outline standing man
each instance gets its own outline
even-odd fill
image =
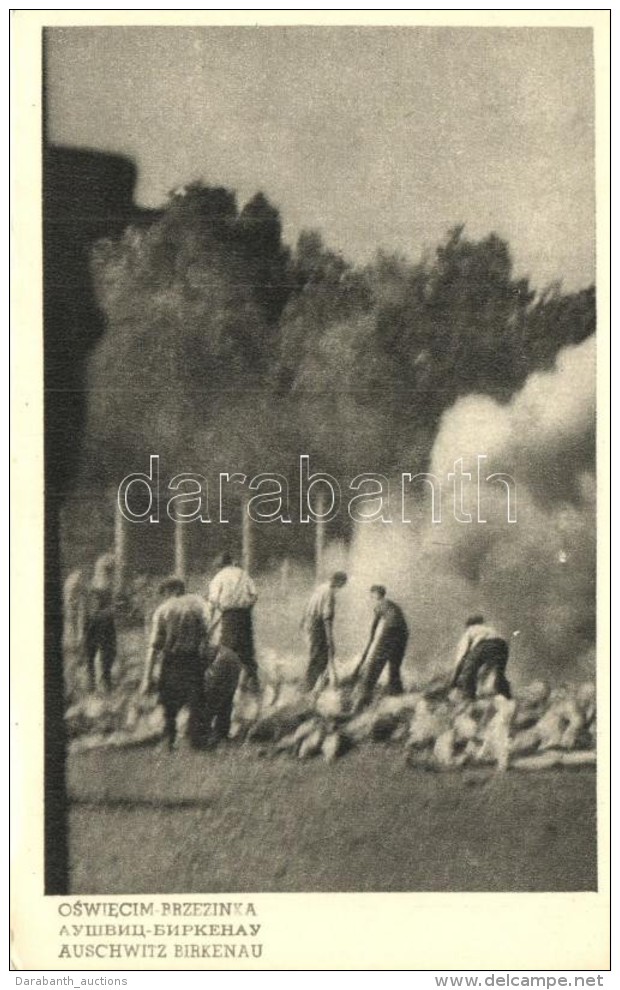
[[[389,671],[388,694],[399,695],[404,691],[400,671],[406,649],[409,632],[405,617],[400,606],[386,597],[386,588],[381,585],[373,585],[370,589],[370,595],[374,605],[374,615],[367,644],[363,652],[360,664],[360,683],[356,691],[356,707],[362,707],[370,701],[375,687],[386,665]]]
[[[233,559],[230,553],[225,552],[220,556],[218,570],[209,587],[208,600],[211,607],[219,611],[221,619],[220,644],[237,654],[245,672],[244,681],[254,690],[258,690],[258,669],[255,657],[254,644],[252,611],[258,597],[254,583],[250,577]]]
[[[333,572],[329,580],[317,586],[311,597],[302,621],[302,627],[307,634],[309,650],[309,662],[306,674],[306,687],[309,692],[321,685],[327,670],[332,680],[336,684],[336,677],[334,664],[335,650],[333,632],[336,592],[347,584],[347,574],[341,571]]]
[[[82,570],[76,569],[69,574],[63,583],[63,641],[67,650],[73,650],[81,646],[84,636],[84,620],[85,594],[86,590]]]
[[[510,685],[505,674],[509,651],[508,643],[492,626],[485,624],[483,615],[477,614],[469,617],[466,622],[466,629],[458,645],[455,660],[455,669],[450,686],[460,688],[468,699],[475,699],[477,691],[478,678],[481,671],[489,672],[493,671],[495,675],[495,692],[509,699],[511,695]]]
[[[117,652],[117,642],[114,609],[114,599],[113,580],[115,560],[113,553],[107,553],[99,557],[95,565],[93,578],[87,590],[84,621],[84,651],[88,674],[90,691],[96,691],[96,657],[100,656],[102,682],[106,691],[112,691],[112,681],[111,674]]]
[[[204,704],[197,734],[199,745],[214,745],[229,737],[234,699],[242,669],[241,663],[236,653],[221,644],[215,650],[215,658],[206,671],[204,682],[205,691]]]
[[[158,683],[159,700],[163,707],[165,719],[165,734],[170,749],[175,749],[177,741],[177,716],[183,707],[188,707],[190,712],[189,733],[192,744],[198,744],[198,727],[203,728],[204,676],[208,661],[209,622],[204,601],[199,595],[186,594],[184,581],[178,578],[172,578],[162,583],[159,589],[162,600],[152,618],[152,629],[141,689],[142,693],[148,693],[153,685],[155,661],[159,657],[161,661]]]

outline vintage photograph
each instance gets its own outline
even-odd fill
[[[93,26],[48,26],[42,33],[45,458],[45,887],[47,895],[212,895],[215,905],[242,893],[597,892],[596,375],[596,187],[594,33],[587,27],[311,26]],[[258,958],[251,917],[212,919],[240,930],[228,943]],[[68,933],[61,965],[78,965],[92,940]],[[191,940],[196,958],[213,938]]]

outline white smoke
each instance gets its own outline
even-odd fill
[[[480,611],[511,640],[510,672],[515,681],[546,675],[557,681],[592,673],[595,612],[595,342],[593,338],[561,352],[552,371],[534,373],[509,403],[502,405],[487,397],[472,395],[460,399],[443,415],[428,469],[441,483],[441,523],[432,524],[430,498],[419,499],[409,511],[412,524],[400,523],[400,496],[391,500],[393,522],[358,526],[348,562],[350,584],[346,592],[348,620],[341,633],[348,649],[360,648],[370,615],[367,590],[371,583],[382,583],[407,612],[411,630],[408,666],[410,676],[426,676],[450,665],[453,649],[468,612]],[[473,518],[469,523],[455,521],[452,483],[448,478],[458,460],[473,477],[464,483],[463,507]],[[495,472],[511,476],[517,485],[516,522],[507,522],[507,485],[484,479]],[[484,455],[480,507],[478,501],[476,469],[479,455]]]

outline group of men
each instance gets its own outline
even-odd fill
[[[240,680],[250,690],[257,691],[259,686],[251,614],[258,595],[249,575],[226,553],[221,556],[219,569],[209,587],[208,598],[186,593],[184,581],[172,577],[160,587],[162,600],[154,614],[141,691],[148,693],[155,685],[165,714],[165,735],[171,749],[177,745],[177,717],[182,708],[189,708],[189,742],[196,747],[213,744],[228,736],[234,695]],[[383,670],[388,670],[387,692],[396,696],[404,691],[400,672],[410,634],[402,608],[387,597],[384,585],[373,585],[370,589],[373,617],[367,643],[353,674],[352,708],[357,711],[369,703]],[[305,678],[306,690],[317,693],[327,684],[337,685],[339,680],[335,664],[334,626],[337,592],[347,584],[347,575],[339,570],[313,591],[302,621],[308,644],[309,655]],[[510,687],[505,674],[509,646],[492,627],[485,624],[481,614],[467,620],[466,630],[460,642],[450,686],[457,688],[469,699],[476,696],[479,675],[485,670],[495,676],[495,691],[510,698]],[[219,630],[219,644],[214,643],[214,631]]]
[[[190,742],[195,747],[218,742],[229,734],[233,700],[240,678],[249,690],[258,691],[259,685],[253,638],[252,610],[257,598],[254,581],[226,552],[220,559],[218,572],[210,585],[207,600],[196,594],[188,594],[181,578],[171,578],[160,586],[161,602],[154,613],[141,690],[148,694],[156,684],[159,699],[164,711],[166,737],[171,748],[177,745],[177,717],[182,708],[189,708],[188,731]],[[213,640],[216,630],[219,634],[219,644]],[[159,675],[155,678],[155,668],[159,660]]]
[[[386,588],[381,585],[373,585],[370,589],[370,595],[374,605],[370,635],[355,672],[358,681],[356,703],[360,708],[369,701],[383,670],[387,667],[389,672],[388,692],[399,695],[403,690],[400,670],[405,654],[409,632],[403,611],[397,604],[386,597]],[[328,581],[318,586],[311,597],[301,626],[307,633],[309,648],[309,660],[306,677],[307,690],[314,690],[328,679],[336,685],[338,678],[335,668],[334,623],[337,591],[347,583],[347,574],[337,570]]]

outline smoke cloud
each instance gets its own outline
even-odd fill
[[[480,611],[511,640],[511,675],[516,682],[543,676],[558,681],[593,674],[595,627],[595,341],[594,337],[560,352],[552,371],[532,373],[521,390],[505,405],[475,394],[460,399],[443,414],[431,454],[429,471],[441,482],[441,522],[433,524],[428,495],[408,508],[411,524],[402,524],[398,500],[392,497],[392,524],[359,525],[347,562],[351,580],[345,598],[350,617],[342,635],[351,648],[370,612],[365,590],[374,582],[384,583],[407,612],[411,630],[408,666],[409,678],[425,677],[446,668],[468,612]],[[472,522],[457,522],[454,513],[454,490],[449,476],[459,458],[472,479],[463,481],[463,509],[472,516]],[[507,522],[507,485],[485,479],[494,473],[510,474],[517,484],[516,522]],[[478,455],[484,455],[479,503],[476,472]]]

